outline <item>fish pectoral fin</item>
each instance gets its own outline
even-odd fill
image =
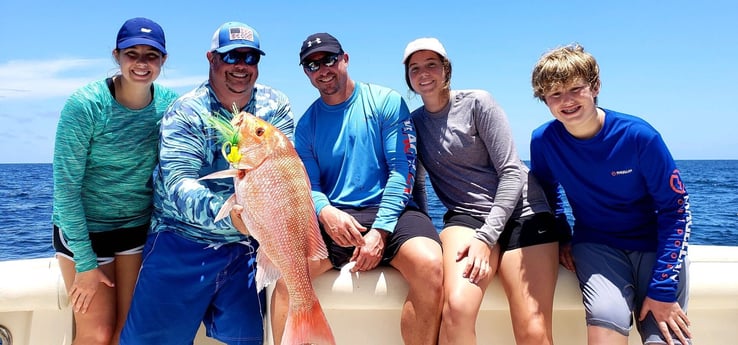
[[[225,218],[230,215],[230,211],[234,208],[233,207],[236,203],[236,195],[234,194],[228,198],[220,209],[217,215],[216,214],[215,222],[219,221]]]
[[[228,170],[223,170],[212,173],[202,177],[198,178],[198,181],[208,179],[209,179],[232,178],[237,176],[239,170],[235,169],[226,169]]]

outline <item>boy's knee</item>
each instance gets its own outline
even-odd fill
[[[586,321],[588,326],[597,326],[613,330],[623,335],[628,336],[632,326],[632,313],[627,307],[627,305],[623,305],[614,301],[608,301],[604,299],[586,307],[587,311]]]

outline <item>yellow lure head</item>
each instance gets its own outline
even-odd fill
[[[238,150],[238,146],[236,143],[235,145],[230,142],[225,142],[222,147],[222,153],[229,163],[236,165],[240,162],[242,156]]]

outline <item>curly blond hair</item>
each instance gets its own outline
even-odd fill
[[[554,89],[566,86],[580,78],[589,84],[592,89],[598,89],[600,84],[599,67],[594,57],[590,54],[578,43],[575,43],[553,49],[542,55],[533,69],[531,81],[533,90],[533,96],[545,103],[545,94]]]

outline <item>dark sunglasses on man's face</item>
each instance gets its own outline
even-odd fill
[[[333,54],[324,57],[320,59],[311,61],[303,61],[302,65],[305,70],[311,73],[317,72],[320,68],[321,64],[326,67],[330,67],[334,65],[344,54]]]
[[[256,65],[260,60],[261,55],[257,52],[253,51],[244,52],[232,51],[227,52],[219,54],[223,62],[227,64],[235,64],[242,60],[246,65]]]

